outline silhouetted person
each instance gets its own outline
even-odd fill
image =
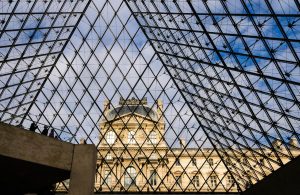
[[[50,137],[54,138],[55,132],[56,131],[52,128],[50,132],[49,137]]]
[[[35,131],[38,127],[35,123],[31,123],[29,130],[33,132],[35,132]]]
[[[47,136],[48,134],[49,127],[46,125],[44,125],[44,128],[42,132],[40,133],[43,135]]]

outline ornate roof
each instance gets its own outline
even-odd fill
[[[142,115],[140,116],[146,117],[154,121],[157,121],[158,119],[157,113],[151,108],[146,105],[122,105],[110,110],[109,110],[106,116],[106,120],[111,121],[109,120],[114,120],[125,115],[131,114],[134,115],[132,114]]]

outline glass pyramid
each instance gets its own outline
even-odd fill
[[[47,0],[7,0],[0,2],[0,95],[1,121],[6,123],[27,128],[35,121],[41,130],[44,125],[52,127],[58,139],[78,144],[83,137],[88,144],[95,144],[99,150],[95,190],[115,192],[123,191],[220,192],[240,192],[250,187],[299,155],[300,115],[299,20],[300,5],[298,1],[290,0],[283,1],[275,0],[234,0],[230,1],[218,0],[205,1],[187,0]],[[57,185],[57,191],[67,190],[68,186],[66,182]],[[130,121],[135,119],[138,129],[130,130]],[[114,126],[117,118],[118,126]]]

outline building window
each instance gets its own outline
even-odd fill
[[[261,165],[265,165],[264,160],[262,157],[260,160],[259,160]]]
[[[210,181],[211,187],[212,189],[216,188],[217,184],[217,176],[213,175],[211,176],[210,177]]]
[[[234,186],[234,181],[232,176],[230,175],[228,175],[227,178],[227,184],[226,182],[227,188],[231,188],[229,187]]]
[[[112,158],[112,156],[110,152],[108,152],[106,156],[107,161],[108,160],[111,160]]]
[[[127,168],[125,173],[125,177],[124,186],[127,188],[133,185],[135,185],[135,183],[136,171],[134,167],[131,166]]]
[[[175,181],[176,179],[175,184],[176,187],[181,187],[182,183],[182,181],[181,176],[175,176]]]
[[[227,166],[231,166],[231,162],[229,158],[226,158],[225,162]]]
[[[196,166],[197,162],[196,158],[193,157],[191,160],[192,160],[192,166]]]
[[[110,186],[111,182],[111,175],[110,170],[105,170],[104,179],[104,185]]]
[[[175,159],[175,164],[176,166],[180,166],[180,159],[178,158]]]
[[[133,131],[129,131],[128,136],[128,144],[135,144],[136,143],[135,136],[135,132]]]
[[[157,174],[155,170],[151,170],[150,173],[150,185],[152,186],[156,186],[157,184],[157,178],[156,180]]]
[[[107,131],[106,139],[107,143],[111,145],[112,143],[113,145],[116,139],[116,135],[115,132],[111,131],[109,131],[108,133]]]
[[[153,144],[157,144],[157,135],[155,131],[151,131],[149,135],[149,143]]]
[[[197,175],[193,176],[192,181],[195,187],[200,187],[200,184],[199,177],[200,176]]]
[[[212,166],[213,166],[214,163],[212,158],[209,158],[208,161],[209,165]]]

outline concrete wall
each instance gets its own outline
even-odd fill
[[[300,195],[300,178],[299,180],[300,172],[300,156],[297,157],[285,165],[266,177],[262,180],[257,183],[250,188],[241,194],[244,195]]]
[[[69,170],[71,169],[74,145],[69,143],[58,140],[32,132],[16,127],[6,124],[0,122],[0,155],[38,164],[57,168],[65,170]]]
[[[93,194],[94,190],[95,177],[96,171],[97,151],[94,145],[76,145],[74,151],[73,163],[72,165],[70,183],[69,195],[88,195]]]
[[[1,190],[7,194],[11,194],[31,192],[38,192],[47,188],[55,183],[66,179],[70,177],[70,187],[69,194],[74,195],[89,195],[93,194],[94,182],[96,170],[97,152],[95,145],[75,145],[29,131],[3,123],[0,123],[0,167],[1,173],[0,184]],[[23,189],[19,189],[21,185]]]

